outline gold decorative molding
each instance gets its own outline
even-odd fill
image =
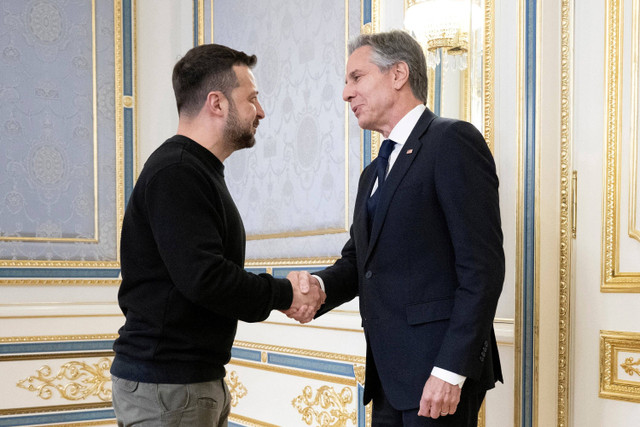
[[[600,331],[600,397],[640,403],[640,370],[635,366],[640,365],[640,333],[632,332]],[[627,378],[622,378],[621,375],[627,375]],[[634,379],[637,374],[638,380]]]
[[[0,344],[15,343],[47,342],[64,341],[76,341],[99,340],[113,340],[117,338],[119,334],[95,334],[93,335],[63,335],[41,336],[24,336],[4,337],[0,337]]]
[[[308,230],[288,232],[275,233],[267,234],[259,234],[249,235],[246,237],[247,241],[256,240],[261,240],[281,238],[301,237],[310,236],[325,235],[334,234],[345,233],[349,230],[346,227],[342,228],[332,228],[316,230]],[[345,190],[348,192],[348,186]]]
[[[82,261],[60,260],[47,260],[49,261],[41,260],[0,260],[0,266],[4,268],[27,268],[31,267],[52,268],[119,268],[119,263],[116,261]]]
[[[485,4],[484,19],[483,74],[484,88],[483,92],[484,98],[484,138],[493,154],[494,149],[494,107],[495,102],[494,93],[494,54],[495,22],[495,8],[494,4],[495,0],[484,0]]]
[[[357,364],[365,364],[365,356],[358,356],[312,350],[303,349],[250,342],[236,340],[233,346],[250,349],[275,352],[287,354],[297,355],[321,359],[327,359],[352,363]]]
[[[427,67],[427,82],[428,86],[427,101],[427,107],[433,111],[435,107],[434,108],[435,100],[435,69],[431,68],[432,67]]]
[[[112,357],[116,354],[110,350],[103,350],[105,351],[69,352],[39,353],[18,354],[0,355],[0,362],[19,361],[46,360],[78,358]]]
[[[307,425],[311,425],[315,422],[319,427],[345,427],[348,420],[355,425],[357,421],[357,410],[350,411],[347,406],[353,402],[353,395],[352,390],[348,387],[344,387],[339,394],[332,387],[324,385],[320,387],[316,392],[314,397],[312,386],[306,386],[303,390],[302,394],[292,400],[292,405],[302,416],[302,418]]]
[[[486,399],[484,399],[478,413],[478,418],[477,427],[485,427],[486,425]]]
[[[36,392],[38,397],[44,400],[52,399],[56,390],[63,399],[71,401],[84,400],[94,396],[105,402],[111,400],[111,377],[109,372],[111,365],[111,360],[107,358],[102,358],[97,363],[91,364],[79,361],[71,361],[61,366],[57,374],[52,374],[53,370],[48,364],[37,370],[37,375],[29,377],[18,382],[16,386],[32,392]]]
[[[560,235],[559,258],[559,297],[558,344],[557,423],[558,427],[565,427],[569,425],[570,379],[570,368],[571,274],[571,245],[572,231],[575,224],[570,212],[570,208],[575,188],[571,173],[572,167],[571,157],[573,128],[572,123],[572,91],[573,85],[571,77],[573,73],[573,0],[562,0],[561,7],[561,98],[560,129],[561,133],[560,144]]]
[[[15,415],[32,414],[53,412],[86,410],[91,409],[95,409],[112,408],[112,402],[97,402],[99,403],[81,404],[55,405],[49,406],[45,406],[21,408],[0,409],[0,416]],[[113,420],[112,422],[108,424],[113,424]]]
[[[354,375],[358,384],[364,386],[365,379],[366,369],[365,365],[354,365]]]
[[[380,31],[380,0],[361,0],[361,34],[371,34],[376,33]],[[370,1],[371,5],[371,22],[365,24],[364,21],[363,11],[364,11],[364,1]]]
[[[514,395],[514,412],[513,427],[521,427],[522,397],[522,362],[523,358],[522,349],[523,321],[523,253],[524,237],[523,233],[524,215],[523,207],[524,203],[524,166],[523,147],[525,142],[524,137],[524,102],[525,42],[524,38],[526,29],[525,22],[525,6],[524,2],[517,2],[517,44],[516,67],[516,132],[517,154],[517,173],[516,212],[516,226],[515,305],[514,348],[514,385],[513,389]]]
[[[623,369],[628,375],[633,376],[634,374],[640,377],[640,368],[636,367],[640,365],[640,358],[634,360],[634,357],[629,357],[625,359],[625,362],[620,365]]]
[[[272,424],[251,418],[244,416],[236,414],[231,413],[229,416],[229,421],[235,422],[243,426],[248,427],[281,427],[277,425]]]
[[[339,257],[310,257],[308,258],[291,258],[255,259],[250,259],[245,261],[245,267],[251,268],[284,267],[316,266],[333,265]]]
[[[630,136],[630,162],[629,185],[628,236],[640,242],[640,231],[636,222],[636,218],[638,213],[637,205],[638,201],[637,195],[639,178],[638,173],[638,114],[640,98],[638,94],[639,62],[639,54],[640,46],[636,43],[632,43],[631,50],[631,98],[630,125],[631,129]],[[637,40],[640,35],[639,25],[640,4],[640,0],[633,0],[632,5],[632,31],[631,40]]]
[[[640,272],[622,272],[619,267],[620,247],[619,201],[620,197],[620,168],[622,121],[622,86],[623,10],[624,6],[620,0],[606,0],[606,35],[605,56],[607,60],[605,71],[606,80],[605,85],[605,191],[603,201],[604,215],[603,238],[603,259],[601,292],[640,292]]]
[[[119,286],[122,280],[118,279],[53,279],[43,278],[41,279],[0,279],[0,286],[16,285],[21,286]],[[114,266],[114,268],[119,268],[119,266]],[[83,267],[87,267],[84,264]]]
[[[248,391],[244,385],[239,379],[236,371],[231,371],[227,376],[225,380],[228,387],[231,398],[231,406],[234,407],[238,405],[240,399],[247,395]]]
[[[197,5],[197,20],[198,18],[197,26],[198,30],[197,39],[198,46],[204,44],[204,25],[205,21],[204,16],[204,0],[198,0]]]
[[[375,131],[371,131],[371,159],[373,162],[373,159],[377,158],[378,154],[381,144],[381,140],[382,138],[380,133]]]
[[[262,324],[270,324],[282,326],[301,328],[316,329],[337,331],[344,332],[348,332],[363,333],[363,328],[358,329],[350,328],[336,327],[320,326],[312,324],[305,324],[285,322],[279,322],[263,321]]]
[[[124,165],[125,161],[124,156],[124,112],[122,95],[124,91],[124,66],[123,35],[123,19],[122,2],[118,1],[114,1],[114,40],[115,72],[115,96],[116,160],[116,219],[117,229],[116,246],[117,268],[120,268],[120,238],[125,206],[124,201]],[[132,0],[131,6],[132,8],[131,15],[135,18],[135,0]],[[132,67],[133,79],[133,84],[135,84],[136,76],[135,67]],[[132,36],[135,35],[135,26],[132,30]],[[134,121],[138,119],[134,110]]]

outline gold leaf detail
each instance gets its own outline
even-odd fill
[[[238,376],[236,371],[232,371],[225,380],[229,389],[230,394],[231,398],[231,406],[234,407],[238,405],[240,399],[247,395],[248,392],[245,386],[239,381]]]
[[[18,382],[17,386],[32,392],[36,392],[38,397],[45,400],[51,399],[57,390],[62,398],[72,401],[83,400],[96,395],[101,401],[111,401],[111,377],[109,372],[111,365],[111,361],[104,357],[94,364],[88,364],[84,362],[72,361],[61,366],[57,374],[53,375],[51,366],[46,365],[37,370],[37,375],[29,377]]]
[[[365,372],[366,372],[365,366],[361,365],[354,365],[354,375],[356,379],[356,380],[360,385],[364,385],[365,376]]]
[[[639,359],[634,362],[634,361],[633,357],[629,357],[625,359],[625,362],[620,365],[623,369],[628,375],[632,376],[635,374],[639,376],[640,376],[640,368],[639,368],[635,366],[640,366],[640,359]]]
[[[323,386],[318,389],[314,399],[313,394],[313,390],[310,386],[306,386],[301,395],[292,400],[292,405],[302,416],[302,418],[307,425],[311,425],[315,421],[320,427],[341,427],[346,426],[347,421],[351,421],[355,425],[357,421],[357,414],[355,410],[351,411],[347,410],[347,405],[353,401],[353,396],[350,388],[344,387],[339,395],[331,386]]]

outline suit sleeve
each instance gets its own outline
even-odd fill
[[[438,199],[444,213],[455,256],[455,268],[458,282],[449,326],[434,365],[477,380],[481,374],[485,353],[490,340],[497,304],[503,285],[505,266],[498,194],[498,181],[493,158],[483,138],[473,125],[465,122],[453,122],[443,133],[435,164],[435,182]]]
[[[316,317],[321,315],[340,305],[353,299],[358,295],[358,272],[356,240],[354,234],[354,226],[352,225],[350,229],[350,238],[342,249],[341,256],[333,266],[319,272],[314,273],[321,277],[325,285],[325,292],[327,296],[325,303],[318,312]],[[358,189],[358,195],[366,193],[365,186],[368,170],[366,167],[360,177]],[[361,211],[360,207],[356,201],[355,212]],[[354,213],[354,222],[357,214]]]
[[[358,279],[356,255],[356,251],[353,236],[353,225],[350,232],[351,237],[344,246],[341,253],[341,258],[336,261],[334,265],[324,270],[314,273],[322,278],[325,285],[326,301],[315,316],[317,317],[344,303],[349,301],[356,297],[358,293]]]

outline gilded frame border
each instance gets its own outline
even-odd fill
[[[99,222],[98,199],[98,138],[97,131],[98,127],[97,104],[97,73],[96,26],[96,0],[91,0],[91,38],[92,68],[91,86],[92,100],[91,105],[93,121],[92,132],[92,148],[93,152],[92,159],[93,172],[92,177],[94,185],[93,192],[93,206],[94,210],[93,231],[93,237],[85,238],[45,237],[21,237],[0,235],[0,242],[30,242],[53,243],[74,243],[78,242],[87,243],[99,243]]]
[[[560,148],[560,218],[559,275],[558,345],[557,422],[558,427],[565,427],[569,426],[570,402],[570,395],[571,307],[571,270],[572,260],[571,241],[575,224],[575,219],[572,215],[571,207],[575,202],[575,185],[572,172],[572,144],[573,126],[572,122],[573,62],[573,0],[562,0],[561,9],[561,108],[560,127],[561,131]]]
[[[605,17],[606,21],[606,32],[605,57],[608,61],[605,65],[605,126],[604,145],[605,149],[604,158],[605,188],[603,200],[604,221],[603,230],[603,256],[601,292],[640,292],[640,272],[622,272],[619,267],[620,251],[620,207],[619,203],[621,187],[620,177],[622,118],[622,103],[623,27],[623,13],[624,5],[621,0],[607,0]]]
[[[115,192],[116,214],[116,261],[34,260],[0,260],[0,264],[5,273],[0,280],[0,285],[56,285],[117,285],[121,282],[118,278],[120,265],[119,252],[119,239],[125,204],[133,185],[134,166],[137,147],[137,113],[135,102],[137,95],[136,73],[135,14],[135,0],[113,0],[114,25],[114,56],[115,68],[114,72],[115,100],[115,141],[116,169],[115,173],[116,187]]]
[[[640,403],[640,381],[635,382],[623,380],[618,377],[619,368],[623,369],[631,376],[635,375],[640,376],[640,333],[634,332],[628,332],[606,331],[602,330],[600,333],[600,385],[599,396],[603,398],[633,402]],[[631,357],[624,361],[626,362],[618,365],[619,359],[619,352],[626,352],[635,353],[638,357],[635,359]]]

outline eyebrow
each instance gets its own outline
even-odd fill
[[[361,70],[357,69],[355,70],[353,70],[350,74],[349,72],[348,77],[352,78],[353,80],[356,76],[356,74],[361,73]],[[345,84],[347,83],[347,79],[345,79]]]

